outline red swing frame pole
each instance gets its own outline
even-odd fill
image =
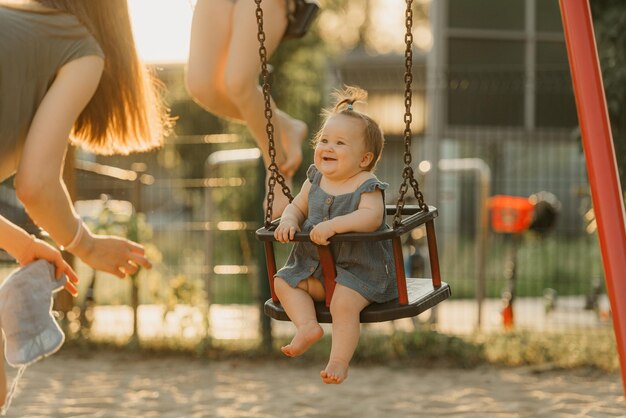
[[[624,205],[618,172],[597,50],[588,0],[559,0],[566,42],[587,169],[588,173],[604,268],[607,291],[611,306],[613,322],[621,368],[622,382],[626,394],[626,233]]]

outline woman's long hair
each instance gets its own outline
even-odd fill
[[[127,0],[35,0],[43,6],[74,15],[96,39],[105,54],[105,66],[99,85],[93,97],[75,122],[72,133],[72,141],[90,151],[102,154],[127,154],[131,152],[144,151],[160,146],[171,125],[171,121],[160,97],[161,85],[140,62],[136,50],[129,17]]]

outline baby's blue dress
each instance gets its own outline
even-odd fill
[[[354,290],[370,301],[381,303],[397,298],[397,288],[391,240],[379,241],[337,242],[330,244],[335,262],[337,274],[336,282]],[[362,193],[375,191],[377,189],[384,191],[389,185],[374,178],[366,180],[354,192],[335,196],[328,194],[319,187],[322,175],[312,164],[306,173],[311,185],[308,198],[308,217],[302,225],[302,231],[309,233],[314,226],[320,222],[339,216],[354,212],[358,207]],[[307,242],[296,242],[284,267],[275,274],[295,288],[301,281],[311,276],[323,281],[322,270],[315,244]],[[383,215],[378,231],[388,229]]]

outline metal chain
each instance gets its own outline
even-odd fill
[[[405,204],[404,198],[408,190],[409,183],[413,190],[419,206],[423,211],[428,211],[428,206],[424,201],[423,193],[419,189],[419,184],[415,178],[413,170],[411,166],[412,160],[411,150],[412,94],[412,84],[413,78],[412,74],[413,42],[412,28],[413,22],[412,0],[406,0],[405,27],[406,25],[405,42],[406,46],[405,53],[405,73],[404,77],[405,85],[405,91],[404,95],[405,109],[404,120],[405,124],[404,137],[404,160],[405,166],[402,173],[403,181],[400,187],[393,224],[395,228],[400,226],[402,220],[401,214]]]
[[[268,150],[271,162],[267,168],[271,173],[268,183],[267,203],[265,217],[265,227],[268,228],[272,220],[272,209],[275,196],[274,189],[277,182],[282,186],[282,192],[289,198],[290,203],[293,199],[290,189],[286,184],[284,176],[279,171],[276,161],[276,151],[274,137],[274,127],[272,123],[273,112],[271,106],[271,102],[268,63],[267,50],[265,47],[265,35],[264,28],[263,11],[261,6],[262,0],[255,0],[256,8],[256,16],[258,28],[259,53],[263,83],[262,91],[264,96],[265,107],[264,111],[266,120],[266,132],[268,140]]]

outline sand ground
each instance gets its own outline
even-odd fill
[[[324,364],[303,365],[294,361],[204,360],[179,357],[159,358],[106,352],[79,356],[75,353],[63,351],[28,368],[7,416],[18,417],[296,417],[459,417],[467,418],[502,417],[626,417],[626,407],[620,375],[588,370],[539,370],[535,368],[501,368],[485,366],[469,370],[438,368],[427,369],[353,365],[348,379],[342,386],[327,386],[320,381],[318,373]],[[9,369],[9,380],[16,373]]]

